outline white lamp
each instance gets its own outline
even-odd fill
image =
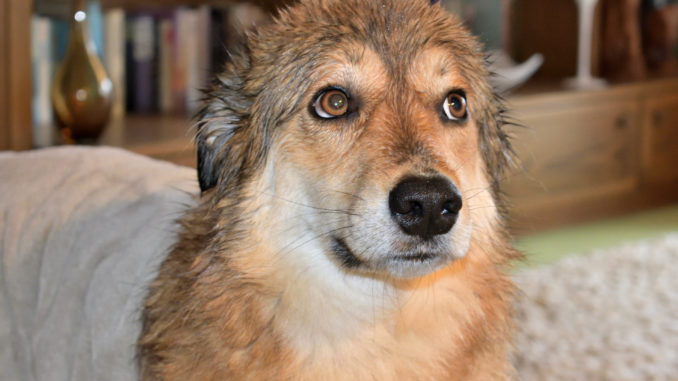
[[[606,82],[602,79],[591,76],[591,63],[594,13],[598,0],[576,0],[579,10],[579,30],[578,49],[577,72],[577,76],[566,80],[565,85],[570,88],[577,89],[594,89],[606,87]]]

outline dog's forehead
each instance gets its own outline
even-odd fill
[[[395,71],[409,66],[420,50],[429,46],[442,46],[461,55],[473,53],[474,41],[459,21],[439,6],[430,6],[427,0],[393,0],[389,1],[359,0],[327,0],[301,1],[298,5],[283,13],[277,21],[278,27],[273,29],[267,36],[279,40],[279,45],[284,45],[300,54],[321,50],[330,51],[340,45],[355,42],[368,46],[381,57],[389,70]]]
[[[316,83],[328,85],[330,84],[335,85],[343,83],[362,84],[372,83],[377,84],[385,84],[390,76],[383,60],[371,47],[365,44],[354,41],[337,46],[337,49],[329,52],[318,62],[318,66],[315,71],[319,74]]]
[[[468,90],[469,85],[468,80],[462,73],[461,65],[457,65],[457,58],[444,48],[438,47],[433,47],[421,50],[419,54],[414,57],[408,69],[407,78],[408,84],[414,91],[422,93],[433,90],[449,90],[450,85],[451,86]],[[442,85],[443,89],[439,89]]]
[[[444,74],[457,59],[472,59],[475,54],[475,42],[458,20],[438,6],[431,7],[428,1],[395,0],[387,1],[355,0],[322,0],[311,3],[302,0],[300,4],[279,20],[282,30],[275,31],[275,37],[285,40],[285,45],[298,56],[315,55],[318,59],[316,63],[339,61],[347,65],[372,64],[376,61],[365,53],[377,55],[389,77],[404,84],[415,65],[423,68],[422,61],[435,62],[436,74]],[[293,43],[288,39],[293,36]]]
[[[448,91],[450,86],[464,88],[468,85],[458,66],[454,55],[442,47],[427,47],[421,49],[407,61],[397,65],[398,69],[388,68],[388,62],[377,52],[368,45],[355,42],[327,55],[318,70],[321,74],[317,82],[321,85],[357,82],[363,84],[372,84],[369,88],[386,90],[387,86],[403,89],[407,88],[422,93],[440,90],[439,87],[445,87]],[[402,71],[394,76],[394,70]],[[394,61],[399,57],[393,57]]]

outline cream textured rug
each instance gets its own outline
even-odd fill
[[[568,380],[612,380],[616,381],[661,380],[678,380],[678,234],[674,233],[659,239],[627,245],[612,249],[596,251],[588,255],[569,257],[553,265],[522,271],[515,277],[524,294],[517,306],[517,321],[518,327],[516,364],[522,381]]]

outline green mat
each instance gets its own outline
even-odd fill
[[[535,266],[552,263],[565,256],[571,254],[584,253],[593,249],[608,248],[627,242],[657,237],[670,232],[678,232],[678,205],[674,205],[652,210],[613,219],[604,220],[527,236],[517,237],[516,242],[516,247],[527,255],[527,266]]]

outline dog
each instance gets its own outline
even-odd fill
[[[481,45],[439,4],[425,0],[303,0],[280,11],[273,23],[253,33],[214,82],[197,126],[198,171],[201,193],[198,205],[183,217],[178,241],[162,265],[145,301],[142,333],[138,342],[142,380],[502,380],[514,377],[509,358],[512,327],[511,304],[515,288],[506,273],[508,264],[521,256],[512,246],[504,224],[500,179],[505,168],[511,164],[511,146],[504,128],[504,106],[489,84]]]

